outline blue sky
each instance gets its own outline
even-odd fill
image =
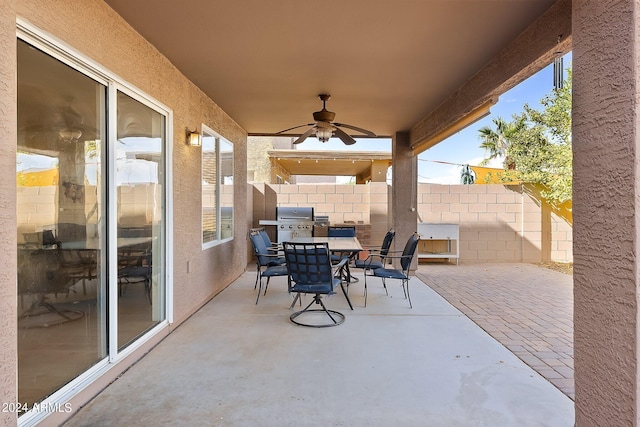
[[[523,105],[528,104],[534,108],[541,108],[540,100],[552,92],[553,86],[553,66],[550,65],[510,90],[501,96],[498,101],[491,109],[491,114],[450,137],[418,156],[418,182],[459,183],[460,171],[460,166],[455,165],[436,163],[442,162],[477,165],[485,156],[484,150],[479,147],[478,129],[492,124],[492,120],[499,116],[509,121],[513,114],[517,114],[523,111]],[[359,149],[358,144],[347,147],[339,140],[334,138],[323,144],[311,138],[300,149],[311,150],[317,149],[321,150],[390,151],[391,145],[390,140],[363,140],[362,147],[366,146],[366,150]],[[569,68],[571,64],[571,52],[564,59],[564,69]]]

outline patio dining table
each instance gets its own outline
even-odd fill
[[[329,250],[333,252],[359,252],[363,250],[363,248],[357,238],[358,237],[296,237],[291,240],[294,243],[328,243]]]

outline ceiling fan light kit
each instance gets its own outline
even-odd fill
[[[75,142],[79,142],[78,141],[82,135],[82,131],[75,129],[63,129],[58,132],[58,134],[61,140],[67,143]]]
[[[335,113],[326,109],[326,103],[330,96],[329,94],[321,94],[317,97],[322,101],[322,109],[313,113],[314,123],[295,126],[276,133],[276,135],[285,133],[294,129],[307,126],[312,126],[292,143],[297,144],[301,143],[311,135],[315,135],[318,140],[324,143],[328,141],[331,137],[335,136],[342,140],[346,145],[351,145],[356,143],[355,139],[344,131],[342,128],[350,129],[359,132],[368,137],[376,137],[376,134],[368,130],[351,125],[333,122],[335,117]]]
[[[329,123],[323,122],[318,122],[317,126],[316,137],[322,142],[326,142],[330,139],[333,134],[333,129]]]

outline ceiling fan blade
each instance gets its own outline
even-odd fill
[[[360,132],[365,135],[371,137],[376,137],[376,134],[368,130],[354,126],[346,124],[340,123],[333,123],[333,125],[346,128]]]
[[[313,126],[316,124],[314,123],[308,123],[310,124],[305,124],[296,126],[286,129],[280,131],[275,133],[276,135],[279,134],[285,133],[294,129],[307,126]]]
[[[304,133],[297,139],[293,142],[293,144],[297,144],[301,143],[310,136],[315,133],[316,129],[316,126],[313,126],[313,127],[309,129]]]
[[[354,139],[340,128],[336,127],[335,130],[335,136],[342,140],[344,144],[348,145],[352,145],[356,143],[355,139]]]

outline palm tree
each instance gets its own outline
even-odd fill
[[[492,159],[500,157],[504,158],[504,165],[505,169],[515,169],[515,164],[509,160],[508,154],[508,150],[510,143],[510,137],[514,135],[515,131],[522,125],[522,121],[516,121],[509,123],[505,122],[501,117],[493,118],[495,130],[488,125],[478,130],[481,142],[480,147],[484,149],[489,156],[482,161],[480,165],[485,165]]]

